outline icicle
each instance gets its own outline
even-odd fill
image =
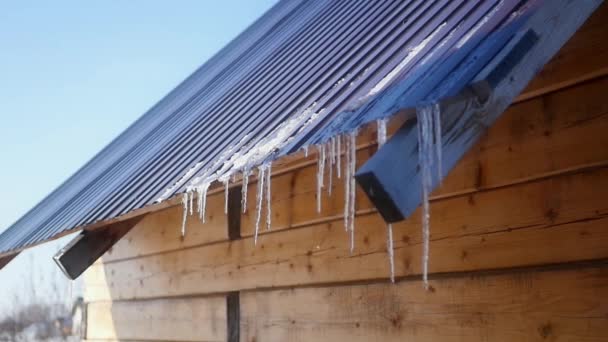
[[[441,183],[443,174],[442,165],[442,139],[441,114],[439,102],[433,105],[433,123],[435,139],[434,143],[435,145],[435,155],[437,162],[437,175],[439,183]]]
[[[331,153],[330,156],[331,163],[333,166],[336,162],[336,138],[334,137],[333,136],[330,140]]]
[[[184,237],[186,232],[186,227],[188,212],[188,205],[189,201],[188,196],[188,192],[185,192],[182,196],[183,214],[181,232],[181,236]]]
[[[204,224],[206,221],[205,215],[206,209],[206,203],[207,193],[210,183],[207,182],[202,184],[198,187],[197,188],[198,198],[198,202],[199,208],[198,206],[199,217],[202,221]]]
[[[269,163],[267,167],[266,174],[267,179],[266,180],[266,197],[267,213],[266,222],[267,226],[267,230],[270,230],[271,226],[271,169],[272,165]]]
[[[193,191],[196,193],[197,197],[197,211],[199,214],[199,219],[204,220],[202,212],[203,212],[203,205],[204,207],[203,200],[204,200],[202,192],[203,192],[203,190],[201,186],[197,186]]]
[[[245,213],[247,209],[247,198],[248,186],[249,170],[244,170],[242,174],[242,179],[243,177],[242,184],[242,197],[241,202],[243,213]]]
[[[229,176],[224,182],[224,187],[225,203],[224,208],[225,214],[228,214],[229,193]]]
[[[261,216],[263,199],[264,189],[265,173],[265,167],[266,166],[262,165],[258,167],[258,182],[257,186],[256,209],[257,212],[255,229],[254,244],[257,244],[257,241]]]
[[[350,154],[348,144],[349,146],[349,139],[345,139],[344,143],[345,153],[345,162],[344,169],[345,173],[344,182],[344,191],[345,189],[344,198],[345,203],[344,206],[344,223],[345,231],[348,231],[349,225],[349,213],[350,203],[349,205],[350,197]]]
[[[317,212],[320,213],[321,211],[321,201],[322,189],[324,186],[324,178],[325,156],[325,145],[321,144],[318,147],[318,158],[317,181]]]
[[[327,150],[328,148],[329,153],[327,153],[327,162],[329,169],[328,190],[328,194],[330,197],[332,193],[333,179],[333,167],[335,163],[335,145],[334,140],[332,137],[328,143]]]
[[[378,148],[385,144],[387,139],[387,119],[385,118],[383,119],[378,119],[377,122],[377,136]]]
[[[189,214],[192,215],[193,215],[193,207],[194,193],[190,193],[189,196]]]
[[[341,153],[342,155],[341,146],[341,136],[337,136],[337,141],[336,145],[337,153],[336,158],[337,176],[340,180],[341,176]]]
[[[432,183],[432,177],[431,168],[433,160],[433,152],[432,148],[433,138],[433,129],[432,124],[433,118],[432,107],[424,107],[417,110],[418,124],[418,138],[419,160],[421,172],[422,194],[422,220],[423,252],[422,264],[423,272],[423,280],[425,288],[428,288],[428,271],[429,251],[430,229],[429,194]]]
[[[395,281],[394,258],[394,252],[393,237],[393,233],[392,224],[388,224],[387,227],[387,250],[389,259],[390,275],[391,282],[394,283]]]
[[[350,183],[349,188],[349,227],[351,234],[351,243],[350,250],[352,254],[354,250],[355,232],[354,217],[355,219],[356,189],[355,178],[354,178],[356,167],[356,138],[357,132],[355,131],[349,134],[350,141],[349,144],[349,149],[350,153],[349,164]]]

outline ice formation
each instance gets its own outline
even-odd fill
[[[261,139],[252,139],[246,135],[236,144],[228,148],[212,162],[198,163],[193,167],[177,182],[163,193],[157,201],[161,201],[186,188],[181,200],[184,208],[182,227],[182,235],[185,235],[187,215],[192,215],[194,196],[198,196],[197,210],[201,219],[205,222],[206,197],[210,184],[217,181],[223,183],[225,200],[224,211],[228,213],[229,197],[229,180],[238,174],[242,174],[242,211],[247,212],[247,195],[249,178],[253,169],[258,168],[258,184],[256,198],[256,219],[254,243],[257,243],[262,216],[264,201],[266,202],[266,228],[271,229],[271,168],[269,161],[299,133],[307,126],[315,122],[323,110],[315,111],[317,104],[314,103],[306,109],[301,111],[271,131],[263,134]],[[346,231],[350,233],[350,252],[354,251],[355,241],[356,187],[354,175],[356,167],[356,140],[357,132],[353,131],[342,136],[335,136],[318,145],[317,178],[317,213],[322,211],[322,190],[326,187],[330,196],[333,186],[334,168],[338,179],[344,178],[344,226]],[[433,169],[435,165],[438,179],[442,178],[442,170],[440,110],[438,105],[418,108],[419,150],[422,189],[423,271],[424,284],[428,286],[429,241],[430,236],[429,217],[429,194],[433,181]],[[366,97],[372,96],[383,90],[397,78],[444,28],[447,23],[443,23],[417,45],[410,47],[406,57],[369,91]],[[390,261],[391,281],[394,281],[394,252],[392,230],[390,223],[387,227],[387,249]],[[385,144],[387,137],[387,118],[377,120],[378,146]],[[307,144],[302,147],[305,156],[308,156],[309,148]],[[327,183],[324,178],[327,166],[329,169]]]
[[[387,251],[389,258],[390,276],[391,282],[395,282],[394,258],[394,252],[393,235],[393,231],[392,224],[388,224],[387,227]]]
[[[262,165],[258,167],[258,181],[257,186],[256,209],[257,214],[256,217],[255,231],[254,240],[254,244],[257,244],[257,242],[261,217],[264,191],[264,181],[266,180],[265,173],[266,169],[266,165]]]
[[[188,202],[189,204],[188,196],[188,192],[185,192],[182,196],[183,214],[181,232],[181,236],[184,237],[186,232],[186,227],[188,211]]]
[[[325,160],[326,162],[325,153],[325,145],[321,143],[318,147],[318,154],[317,183],[316,190],[317,209],[317,213],[321,213],[321,204],[322,190],[324,186],[324,178]]]
[[[335,139],[333,136],[328,143],[328,150],[329,150],[327,163],[329,167],[328,184],[328,194],[330,197],[332,193],[333,181],[333,170],[335,166],[336,160],[336,146]]]
[[[350,164],[349,162],[350,169],[349,174],[350,172],[349,199],[349,203],[350,207],[349,212],[349,222],[351,234],[351,244],[350,248],[351,254],[354,250],[355,244],[355,224],[354,224],[356,205],[356,185],[354,176],[356,168],[356,141],[357,131],[349,133],[349,137],[350,141],[349,145],[350,149]]]
[[[350,157],[351,155],[349,151],[349,141],[351,140],[344,138],[344,147],[345,151],[344,162],[345,162],[344,169],[345,174],[344,181],[344,226],[346,232],[349,228],[349,215],[350,203],[349,205],[350,197]]]
[[[266,182],[265,180],[266,188],[266,199],[267,213],[266,222],[267,226],[267,230],[270,230],[271,226],[271,172],[272,166],[270,162],[267,166],[266,173]]]
[[[224,187],[224,196],[225,200],[224,207],[224,213],[227,214],[228,214],[229,193],[229,179],[225,179],[227,180],[223,181]]]
[[[202,221],[204,224],[206,220],[205,216],[207,192],[210,184],[208,183],[204,183],[199,185],[192,191],[197,193],[198,197],[198,209],[199,217]],[[192,194],[191,197],[193,197]]]
[[[378,83],[376,84],[364,98],[364,100],[378,93],[388,86],[419,54],[438,33],[443,30],[447,23],[444,23],[438,27],[427,37],[415,46],[410,48],[406,57],[392,70]]]
[[[249,174],[249,170],[244,170],[242,173],[241,203],[243,213],[245,213],[247,209],[247,200],[248,188]]]
[[[344,183],[344,191],[345,189],[344,198],[345,201],[344,206],[344,226],[346,231],[350,233],[350,248],[351,254],[354,250],[355,234],[355,226],[354,222],[355,216],[356,186],[354,177],[356,164],[356,141],[357,131],[346,134],[344,145],[345,151],[345,163],[344,168],[345,172]]]
[[[437,168],[436,166],[437,174],[437,178],[440,183],[442,181],[443,173],[443,167],[442,162],[443,158],[442,153],[442,140],[441,113],[439,103],[434,103],[436,104],[432,105],[434,136],[435,140],[434,142],[435,148],[435,155],[437,163]]]
[[[430,232],[430,219],[429,196],[432,186],[432,168],[434,163],[437,162],[437,169],[441,170],[441,139],[440,108],[438,104],[432,104],[417,109],[418,129],[418,146],[422,191],[422,223],[423,251],[422,264],[424,285],[428,288],[428,274],[429,254]],[[438,178],[441,179],[441,173]]]
[[[378,119],[377,122],[377,139],[378,147],[380,147],[386,143],[387,137],[387,120],[388,119],[384,118],[382,119]]]
[[[342,140],[341,136],[337,136],[336,138],[335,136],[336,144],[336,149],[337,153],[336,158],[336,166],[337,176],[340,180],[341,176],[341,154],[342,156],[341,141]]]

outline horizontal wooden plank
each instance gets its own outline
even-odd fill
[[[608,36],[608,4],[603,3],[592,15],[570,40],[564,45],[556,56],[544,67],[523,92],[519,99],[526,99],[550,91],[554,91],[566,86],[571,86],[581,79],[590,78],[596,75],[606,75],[608,71],[608,46],[605,41]]]
[[[425,291],[420,281],[408,281],[395,284],[382,284],[253,292],[244,293],[241,297],[241,341],[303,341],[446,341],[608,341],[608,272],[608,265],[600,267],[568,270],[516,273],[497,275],[439,279],[431,281],[432,291]]]
[[[115,244],[111,250],[103,256],[103,262],[107,262],[157,253],[210,243],[228,239],[227,226],[227,219],[224,213],[224,192],[207,196],[206,222],[202,223],[197,214],[188,217],[185,237],[181,237],[181,229],[183,210],[181,206],[173,207],[149,214],[140,221],[131,231]]]
[[[226,300],[224,296],[215,297],[168,299],[146,301],[114,302],[107,302],[89,303],[87,311],[87,340],[142,340],[165,341],[225,341],[227,336],[226,315]]]
[[[599,80],[512,106],[496,123],[472,150],[468,152],[446,178],[442,186],[432,194],[435,198],[444,197],[527,181],[536,178],[608,161],[608,145],[608,104],[605,100],[608,78]],[[334,178],[331,197],[324,191],[322,199],[322,210],[318,214],[316,204],[317,166],[311,166],[272,178],[272,229],[276,230],[310,224],[329,218],[343,215],[344,197],[343,179]],[[248,196],[249,210],[242,218],[242,236],[251,236],[255,229],[256,213],[255,208],[256,184],[251,184]],[[363,192],[357,189],[357,210],[368,210],[373,208]],[[358,152],[357,158],[359,166],[374,153],[374,146]]]
[[[385,225],[376,213],[357,217],[356,249],[354,254],[350,255],[348,234],[344,232],[342,220],[303,228],[276,232],[262,236],[256,247],[250,238],[102,265],[96,265],[87,272],[87,299],[93,301],[98,300],[158,297],[233,291],[244,289],[354,281],[388,277],[388,265],[385,250]],[[574,174],[437,201],[431,204],[431,273],[469,271],[567,262],[608,257],[608,232],[605,228],[608,218],[608,168],[603,168],[584,173]],[[421,243],[420,214],[418,210],[410,220],[394,225],[396,275],[401,276],[419,274],[421,269]]]
[[[444,197],[515,183],[608,161],[608,149],[599,147],[608,145],[608,135],[604,134],[608,129],[608,103],[603,99],[608,88],[608,77],[585,84],[514,105],[507,111],[471,151],[470,150],[444,181],[443,186],[433,194],[435,198]],[[181,205],[154,213],[145,218],[102,259],[107,262],[195,246],[227,239],[223,191],[208,196],[208,222],[204,224],[194,216],[189,218],[186,238],[182,239],[180,233],[182,210]],[[343,180],[334,176],[332,195],[324,194],[321,214],[316,211],[316,164],[311,164],[313,152],[312,148],[307,167],[297,167],[286,173],[279,171],[272,181],[272,229],[277,230],[328,221],[343,214],[344,193]],[[252,236],[255,229],[256,212],[255,207],[256,184],[253,180],[248,191],[248,210],[242,217],[242,236]],[[359,141],[362,148],[358,153],[359,165],[374,153],[376,147],[370,144],[375,138],[373,126],[368,126],[361,134]],[[371,204],[359,189],[357,195],[357,209],[362,210],[372,210]],[[401,117],[393,121],[390,130],[394,131],[406,118]],[[280,167],[292,167],[299,163],[286,161]]]

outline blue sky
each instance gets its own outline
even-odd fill
[[[1,162],[0,231],[5,229],[56,187],[176,85],[273,5],[277,0],[238,0],[206,1],[183,0],[163,1],[141,0],[106,0],[98,1],[0,1],[0,152]],[[14,266],[0,273],[0,291],[4,291]]]
[[[114,137],[272,5],[275,0],[169,1],[129,0],[130,1],[14,1],[0,2],[0,143],[2,195],[0,201],[0,231],[8,226],[76,170]]]

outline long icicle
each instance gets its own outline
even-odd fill
[[[254,244],[258,245],[257,244],[258,234],[259,230],[259,226],[261,218],[262,207],[264,190],[265,172],[265,167],[266,166],[262,165],[258,167],[258,180],[257,187],[256,208],[256,212],[257,212],[255,229]]]
[[[224,210],[225,214],[228,214],[229,193],[229,181],[230,177],[228,177],[224,182],[224,189],[225,201]]]
[[[393,233],[393,229],[392,224],[388,224],[387,227],[387,250],[389,259],[390,275],[391,282],[394,283],[395,281],[394,258],[394,254]]]
[[[435,148],[435,155],[437,162],[437,175],[439,184],[441,184],[443,175],[442,156],[442,137],[441,114],[439,102],[433,105],[433,122],[435,141],[434,140]]]
[[[417,110],[418,124],[418,137],[419,159],[421,172],[422,194],[422,207],[423,211],[422,216],[423,253],[422,263],[423,273],[423,282],[426,289],[429,289],[428,276],[429,250],[430,234],[430,221],[429,194],[432,183],[431,165],[433,160],[432,155],[432,137],[433,131],[431,126],[432,122],[432,115],[430,107],[424,107]]]
[[[322,144],[318,144],[318,158],[317,181],[317,212],[320,213],[321,211],[321,201],[322,189],[324,185],[324,177],[325,155],[325,146]]]
[[[266,174],[267,179],[266,180],[266,199],[267,213],[266,222],[267,226],[267,230],[271,230],[271,172],[272,164],[269,163],[267,167]]]
[[[344,223],[345,231],[348,231],[349,227],[349,213],[350,203],[349,205],[350,197],[350,154],[348,144],[349,146],[349,139],[345,137],[344,142],[345,155],[344,162],[344,170],[345,174],[344,181],[344,191],[345,189],[344,198]]]
[[[189,213],[192,217],[193,213],[193,206],[194,196],[194,192],[192,191],[189,195]]]
[[[199,208],[199,217],[202,221],[204,224],[206,221],[206,204],[207,194],[210,183],[206,182],[199,186],[197,190],[198,194]]]
[[[355,208],[356,200],[356,185],[354,176],[356,168],[356,140],[357,132],[355,131],[349,134],[350,141],[349,146],[351,155],[349,160],[350,164],[350,178],[349,176],[350,182],[349,188],[350,196],[349,203],[350,207],[349,212],[349,221],[351,236],[351,241],[350,252],[353,253],[355,245],[355,224],[354,220],[356,207]]]
[[[242,210],[244,214],[247,210],[247,200],[248,186],[249,174],[249,170],[244,170],[242,173],[242,198],[241,200]]]
[[[336,147],[337,153],[336,158],[337,176],[339,180],[341,177],[341,153],[342,155],[341,146],[341,136],[337,136],[336,139]]]
[[[183,214],[181,232],[181,236],[184,237],[186,232],[186,227],[188,212],[188,205],[189,201],[188,197],[188,193],[186,190],[182,196]]]
[[[327,163],[329,168],[328,183],[328,194],[330,197],[332,193],[333,181],[333,169],[335,162],[335,143],[333,138],[331,138],[329,142],[327,147],[329,151],[327,160],[328,159]]]

